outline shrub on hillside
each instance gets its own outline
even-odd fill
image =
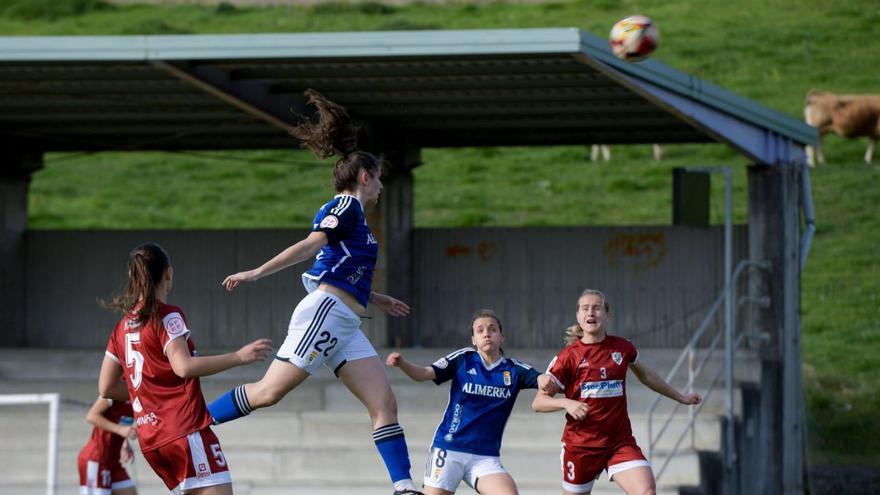
[[[113,7],[102,0],[4,0],[0,5],[0,14],[7,17],[28,20],[35,20],[39,19],[50,20],[66,17],[77,16],[100,10],[112,9]]]

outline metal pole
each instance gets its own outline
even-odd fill
[[[687,392],[693,394],[695,377],[695,350],[692,346],[689,351],[688,362],[688,385]],[[696,450],[695,435],[695,422],[694,420],[696,412],[694,407],[688,407],[688,413],[690,428],[691,449]]]
[[[725,462],[727,485],[727,495],[737,495],[736,464],[736,449],[734,443],[734,377],[733,312],[733,289],[730,285],[732,270],[732,170],[728,167],[722,167],[725,178],[725,208],[724,247],[725,285],[727,289],[725,296],[725,356],[726,374],[725,387],[726,443]]]
[[[47,468],[47,486],[46,495],[55,495],[57,482],[57,463],[59,412],[59,395],[55,393],[53,394],[46,394],[49,404],[49,426],[48,445]]]

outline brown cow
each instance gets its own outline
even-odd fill
[[[830,92],[811,90],[806,94],[805,119],[806,123],[818,129],[819,133],[819,140],[815,150],[808,146],[806,150],[809,165],[814,166],[817,158],[819,163],[825,163],[825,159],[821,144],[823,136],[829,132],[834,132],[839,135],[848,138],[867,136],[870,141],[864,157],[866,163],[871,163],[877,139],[880,138],[880,95],[836,95]]]

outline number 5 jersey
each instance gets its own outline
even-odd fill
[[[131,316],[126,316],[117,323],[108,342],[106,355],[121,366],[132,404],[140,447],[143,452],[151,451],[165,444],[211,425],[212,419],[205,404],[198,377],[182,378],[175,374],[165,353],[170,342],[179,338],[185,338],[190,355],[195,355],[195,347],[191,339],[185,316],[180,308],[157,302],[159,309],[157,317],[141,326]]]

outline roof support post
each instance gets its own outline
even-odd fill
[[[741,487],[742,493],[760,493],[770,495],[791,495],[803,493],[803,440],[804,426],[800,313],[801,285],[800,240],[801,164],[782,166],[753,166],[749,168],[749,256],[752,261],[769,261],[770,271],[752,272],[749,281],[749,297],[770,296],[770,306],[765,308],[750,305],[748,329],[763,334],[765,344],[760,350],[761,364],[761,388],[760,409],[756,432],[759,451],[741,453],[741,459],[751,459],[751,468],[743,465]]]
[[[26,344],[26,327],[27,259],[26,240],[27,218],[27,196],[32,173],[42,167],[43,157],[41,152],[16,152],[12,151],[0,157],[0,204],[2,208],[0,219],[0,298],[3,302],[0,306],[0,346],[22,346]]]
[[[374,277],[374,287],[377,291],[385,293],[412,305],[414,294],[413,279],[413,178],[412,169],[421,163],[421,150],[398,133],[383,130],[371,133],[370,151],[383,155],[387,162],[387,167],[382,176],[383,187],[378,204],[368,215],[370,225],[379,242],[379,256]],[[410,346],[416,344],[410,319],[388,317],[380,311],[371,311],[370,335],[374,343],[396,347]]]

